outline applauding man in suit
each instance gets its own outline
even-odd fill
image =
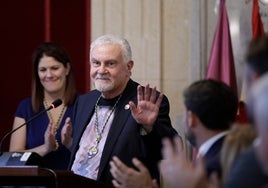
[[[202,156],[204,157],[205,165],[208,177],[214,171],[221,175],[220,154],[221,148],[225,137],[232,123],[235,119],[237,111],[237,98],[234,94],[231,88],[224,83],[219,81],[211,80],[200,80],[190,85],[184,92],[184,107],[185,105],[184,121],[186,138],[190,141],[191,144],[198,148],[198,152],[197,157]]]

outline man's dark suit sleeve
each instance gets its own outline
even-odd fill
[[[148,152],[148,158],[151,160],[145,162],[148,166],[152,165],[153,166],[161,160],[162,158],[161,150],[162,146],[162,139],[166,137],[173,138],[175,134],[176,135],[177,135],[177,131],[172,127],[171,122],[169,115],[169,102],[166,96],[164,96],[159,110],[159,114],[157,120],[154,125],[153,128],[152,132],[144,136],[143,137],[146,149]],[[153,172],[150,173],[154,176]],[[157,170],[156,168],[155,173]],[[156,177],[158,176],[157,174]]]

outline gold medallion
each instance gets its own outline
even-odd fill
[[[96,146],[92,146],[92,148],[91,146],[88,152],[88,158],[90,159],[94,157],[95,157],[98,152],[98,148]]]
[[[58,150],[59,146],[59,144],[57,140],[55,142],[55,150],[54,151]]]

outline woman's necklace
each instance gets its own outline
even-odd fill
[[[63,106],[58,117],[56,123],[54,120],[52,115],[50,111],[47,111],[47,112],[50,122],[55,123],[55,131],[57,131],[59,129],[60,123],[62,119],[64,113],[66,109],[66,106],[63,105]],[[48,108],[48,105],[45,99],[44,102],[45,108]]]
[[[90,159],[96,156],[99,150],[98,147],[99,143],[102,138],[102,135],[107,124],[110,118],[116,107],[116,106],[120,99],[122,95],[120,95],[115,103],[112,108],[107,118],[104,123],[100,131],[98,120],[98,103],[101,97],[101,94],[97,101],[95,105],[95,121],[94,125],[96,130],[97,130],[96,145],[89,148],[88,153],[88,158]]]

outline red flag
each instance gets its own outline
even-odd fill
[[[231,87],[236,95],[237,97],[237,88],[235,68],[232,47],[230,32],[229,28],[229,24],[227,12],[225,5],[225,0],[220,0],[218,21],[215,32],[211,50],[210,55],[209,63],[206,77],[209,78],[222,81],[224,82]]]
[[[264,36],[264,29],[263,25],[259,12],[259,7],[258,0],[253,0],[252,17],[252,38],[255,39],[258,37],[263,36]]]
[[[211,50],[210,55],[209,63],[207,73],[207,78],[209,78],[225,82],[228,85],[232,88],[236,96],[238,96],[237,91],[237,87],[235,67],[233,54],[229,24],[227,12],[225,4],[225,0],[220,0],[219,13],[218,21]],[[236,122],[243,123],[248,122],[248,117],[246,112],[245,103],[241,101],[239,103],[237,115]]]

